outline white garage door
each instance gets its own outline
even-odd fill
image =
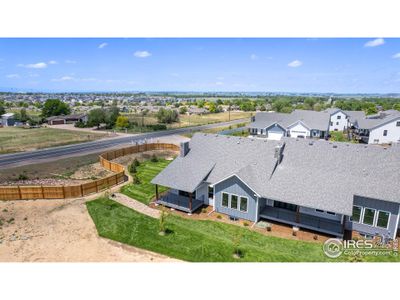
[[[268,139],[273,140],[280,140],[282,138],[283,134],[282,132],[273,132],[269,131],[268,134]]]

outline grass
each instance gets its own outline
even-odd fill
[[[167,166],[171,161],[159,158],[157,162],[152,162],[151,160],[147,160],[141,163],[137,168],[137,175],[141,183],[135,184],[131,183],[122,187],[121,190],[122,193],[145,204],[149,204],[152,199],[155,195],[155,185],[151,184],[151,180]],[[159,186],[159,193],[163,192],[167,190],[167,188]]]
[[[146,216],[106,198],[102,198],[85,203],[100,236],[183,260],[197,262],[226,262],[235,261],[258,262],[331,262],[350,261],[347,257],[341,257],[337,259],[330,259],[323,254],[322,243],[291,240],[282,238],[266,236],[245,228],[216,221],[202,220],[193,220],[170,214],[166,219],[166,229],[167,233],[164,237],[159,235],[159,220]],[[398,257],[391,256],[387,257],[366,257],[363,261],[399,261]],[[233,253],[237,245],[243,258],[239,259],[233,258]]]
[[[240,236],[239,248],[243,256],[239,261],[269,262],[321,261],[334,261],[324,256],[322,250],[322,245],[318,243],[304,242],[272,237],[268,237],[245,228],[220,222],[197,220],[191,220],[174,215],[169,215],[166,220],[167,236],[159,236],[159,221],[130,209],[106,198],[102,198],[86,203],[88,210],[94,222],[100,236],[183,260],[201,262],[221,262],[238,261],[232,255],[235,248],[235,239]]]
[[[98,139],[104,136],[104,134],[96,133],[90,133],[84,132],[50,128],[35,128],[29,129],[13,127],[0,128],[0,154],[18,152],[33,150],[51,147],[91,141]]]

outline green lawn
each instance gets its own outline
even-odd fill
[[[155,195],[155,185],[151,184],[151,180],[167,166],[171,161],[163,159],[159,159],[158,162],[153,162],[149,160],[142,162],[138,168],[137,166],[137,175],[140,181],[140,184],[133,184],[133,183],[126,185],[121,188],[121,192],[126,195],[130,197],[146,204],[149,204],[152,199]],[[167,188],[159,186],[159,193],[163,192],[167,190]]]
[[[192,220],[173,215],[167,216],[166,227],[170,232],[165,236],[159,236],[159,224],[158,220],[139,213],[106,198],[102,198],[86,203],[89,213],[93,220],[100,236],[183,260],[199,262],[226,262],[230,261],[277,262],[312,261],[334,261],[324,256],[321,243],[302,242],[273,237],[268,237],[245,228],[220,222]],[[239,260],[233,258],[234,240],[241,235],[240,248],[244,256]]]

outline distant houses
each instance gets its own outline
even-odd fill
[[[253,118],[249,128],[249,133],[253,136],[275,140],[279,140],[283,137],[308,138],[327,139],[330,133],[336,131],[346,131],[350,136],[363,143],[374,144],[387,144],[400,142],[400,112],[395,110],[383,111],[376,115],[366,116],[364,112],[360,111],[346,111],[336,108],[321,111],[321,112],[302,110],[296,110],[289,114],[270,112],[258,112]]]

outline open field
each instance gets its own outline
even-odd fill
[[[105,137],[106,135],[102,133],[92,133],[75,131],[50,128],[36,128],[28,129],[12,127],[0,128],[0,154],[17,152],[28,151],[51,147],[78,143],[96,140]]]
[[[149,160],[142,162],[137,168],[137,175],[141,183],[136,184],[132,183],[126,185],[121,188],[121,192],[126,195],[143,203],[149,204],[151,200],[155,195],[155,186],[149,182],[168,165],[171,161],[160,158],[158,162],[153,162]],[[159,191],[160,193],[167,190],[165,187],[160,186]]]

